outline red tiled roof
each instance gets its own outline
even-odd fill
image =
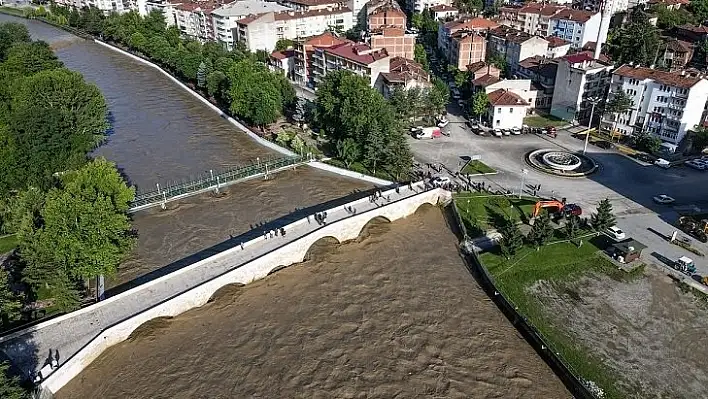
[[[694,44],[684,41],[677,39],[673,39],[666,42],[667,50],[671,50],[675,52],[688,52],[694,48]]]
[[[527,106],[529,105],[526,101],[516,94],[512,92],[508,91],[504,89],[499,89],[487,94],[488,98],[491,105],[496,106]]]
[[[486,74],[472,81],[472,85],[478,87],[486,87],[493,84],[498,82],[502,80],[494,75]]]
[[[685,25],[680,25],[675,28],[680,29],[681,29],[690,31],[695,33],[704,34],[708,33],[708,28],[707,26],[699,25],[683,24]]]
[[[587,61],[591,61],[594,59],[594,55],[592,51],[583,51],[561,57],[559,58],[567,61],[571,64],[575,64],[580,63]],[[598,61],[606,63],[610,60],[607,56],[601,54]]]
[[[554,48],[570,44],[570,42],[556,36],[548,36],[544,39],[549,42],[549,48]]]
[[[679,73],[676,73],[661,71],[644,67],[636,67],[628,65],[623,65],[613,72],[613,74],[626,77],[633,78],[640,80],[650,79],[660,83],[675,87],[684,88],[689,88],[693,86],[703,79],[695,76],[684,76]]]
[[[286,0],[290,3],[306,6],[318,6],[332,4],[336,4],[343,3],[342,1],[338,0]]]
[[[275,21],[282,21],[303,18],[319,16],[341,14],[348,13],[352,13],[351,9],[345,7],[340,8],[330,9],[323,9],[304,11],[285,11],[274,13]]]
[[[492,28],[499,26],[499,23],[491,20],[479,17],[476,17],[471,19],[454,21],[446,23],[444,26],[452,31],[453,30],[460,30],[464,29],[469,30],[484,30]]]
[[[349,41],[345,39],[337,37],[333,33],[329,32],[324,32],[324,33],[304,39],[304,46],[308,46],[324,48],[329,47],[340,45],[345,43],[349,43]]]
[[[551,18],[555,19],[559,19],[568,20],[581,23],[585,23],[596,14],[589,11],[580,10],[576,10],[565,8],[556,14]]]
[[[404,83],[407,81],[414,80],[425,81],[427,82],[431,79],[429,75],[422,66],[414,61],[401,57],[394,57],[390,60],[389,73],[381,73],[382,77],[390,83]]]
[[[191,12],[200,11],[208,14],[209,13],[223,4],[220,2],[206,1],[208,2],[188,2],[182,3],[175,5],[175,8],[179,10]]]
[[[380,50],[372,50],[371,47],[365,44],[349,43],[345,43],[340,45],[335,46],[325,49],[325,52],[362,64],[367,65],[387,57],[389,56],[385,48]]]
[[[455,7],[447,5],[441,4],[431,7],[427,8],[434,12],[454,11],[459,11]]]
[[[283,60],[294,56],[294,50],[290,49],[282,51],[275,51],[271,53],[271,57],[279,60]]]

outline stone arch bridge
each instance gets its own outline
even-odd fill
[[[365,197],[327,210],[327,224],[320,224],[311,215],[284,226],[287,235],[270,238],[259,235],[247,242],[235,243],[231,248],[125,291],[90,306],[7,335],[0,338],[0,349],[25,376],[40,382],[41,397],[50,397],[79,373],[109,347],[127,339],[134,330],[147,321],[160,317],[172,317],[207,303],[217,290],[228,284],[246,284],[266,276],[275,269],[302,262],[313,244],[326,237],[332,237],[341,243],[357,238],[368,222],[379,217],[394,221],[412,214],[423,204],[439,205],[451,201],[451,192],[438,188],[433,188],[421,182],[384,191],[375,201]]]

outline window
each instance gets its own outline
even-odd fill
[[[497,108],[497,112],[500,113],[502,112],[502,109],[501,108]]]
[[[498,126],[500,124],[500,120],[496,120],[495,124]]]

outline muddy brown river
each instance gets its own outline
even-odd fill
[[[510,325],[467,272],[457,253],[455,239],[438,208],[428,208],[405,220],[391,224],[372,224],[365,239],[339,246],[324,243],[316,248],[311,261],[286,269],[246,287],[225,287],[210,304],[169,320],[156,320],[140,328],[130,341],[111,348],[57,394],[57,398],[133,398],[338,397],[437,397],[570,398],[560,381]],[[148,190],[157,183],[182,179],[212,169],[222,169],[275,154],[254,142],[153,69],[114,52],[37,22],[0,15],[0,20],[26,23],[34,37],[50,42],[62,61],[100,87],[107,99],[113,127],[107,143],[95,152],[116,162],[136,185]],[[153,272],[180,266],[179,260],[214,246],[249,230],[253,224],[283,217],[298,208],[307,208],[367,189],[371,185],[305,167],[279,174],[269,181],[255,180],[232,186],[223,196],[204,195],[171,205],[167,211],[152,210],[135,215],[134,224],[141,235],[135,252],[108,284],[116,290],[128,287],[124,283]]]

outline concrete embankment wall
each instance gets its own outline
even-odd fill
[[[326,237],[334,237],[340,242],[356,239],[368,222],[379,216],[392,221],[411,215],[423,204],[435,205],[449,201],[451,194],[443,189],[433,189],[356,214],[320,227],[301,237],[251,261],[217,277],[177,295],[127,319],[123,320],[104,330],[41,383],[42,392],[55,393],[71,380],[108,348],[127,339],[134,330],[146,322],[159,317],[172,317],[194,308],[204,305],[220,287],[231,284],[246,284],[266,276],[275,269],[303,261],[310,247],[319,240]],[[121,295],[130,295],[137,290],[151,290],[158,284],[164,284],[166,279],[177,277],[186,270],[182,269],[162,278],[150,282],[94,305],[98,307],[103,306],[108,302],[117,300]],[[239,247],[235,247],[187,267],[193,268],[216,258],[227,258],[243,250]],[[288,231],[293,231],[301,224],[310,223],[309,219],[302,219],[284,227]],[[367,197],[346,205],[354,207],[369,202]],[[260,237],[244,244],[245,249],[262,240]],[[390,190],[382,195],[394,194],[395,190]]]
[[[230,123],[247,134],[260,144],[285,155],[292,156],[298,155],[288,149],[280,146],[259,136],[253,132],[247,127],[233,118],[224,113],[221,109],[193,90],[159,66],[145,59],[112,45],[94,38],[94,42],[156,69],[182,88],[187,91],[200,101],[219,114]],[[393,182],[351,171],[322,163],[313,163],[309,165],[319,169],[369,182],[379,186],[385,186],[393,184]]]

